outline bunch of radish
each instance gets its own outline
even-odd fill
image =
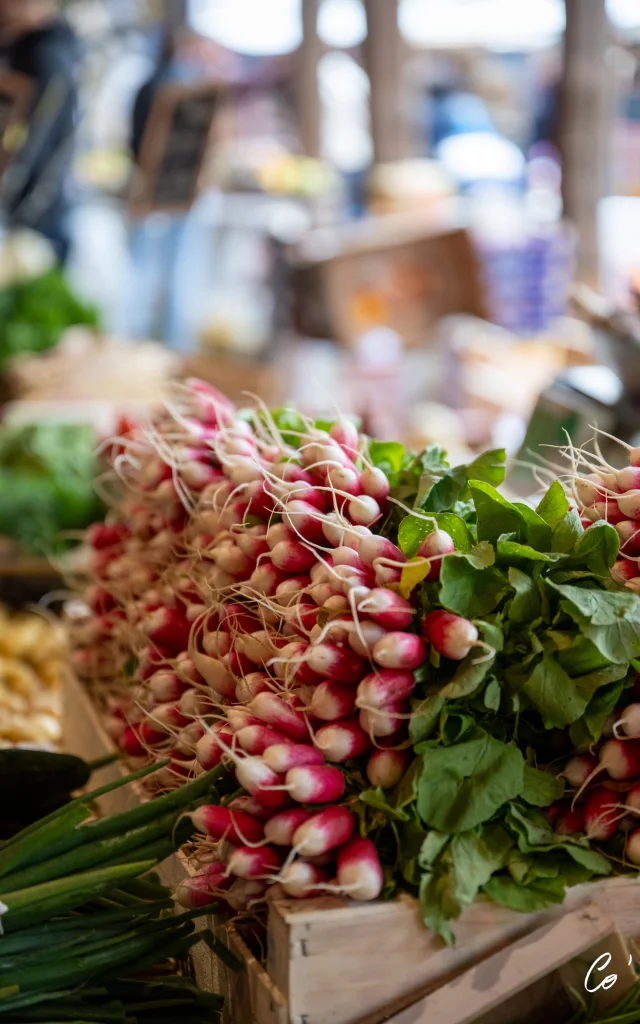
[[[76,669],[102,683],[108,729],[131,759],[168,757],[171,763],[154,777],[167,789],[223,761],[232,767],[243,794],[226,807],[200,808],[194,821],[205,837],[198,850],[203,869],[180,890],[181,901],[195,908],[214,892],[223,894],[231,911],[263,896],[267,886],[277,883],[292,898],[328,891],[364,900],[379,896],[383,874],[374,844],[358,835],[344,764],[354,760],[370,785],[388,790],[399,782],[411,762],[409,727],[415,670],[425,662],[429,644],[443,657],[461,661],[475,646],[484,646],[472,622],[440,610],[420,618],[413,604],[397,592],[406,558],[397,546],[375,532],[388,512],[389,480],[368,460],[366,442],[349,420],[338,420],[327,432],[307,423],[296,447],[289,445],[266,410],[247,418],[203,382],[191,381],[174,388],[165,413],[134,429],[113,450],[113,507],[108,523],[95,526],[86,535],[86,555],[93,583],[85,591],[84,604],[70,603],[66,613],[76,645]],[[443,558],[455,549],[450,535],[436,527],[425,537],[417,556],[428,561],[428,580],[437,580]],[[125,687],[112,685],[125,678],[133,658],[136,672]],[[103,665],[94,665],[96,640]]]
[[[619,555],[611,571],[614,580],[640,594],[640,449],[622,445],[628,449],[629,465],[617,470],[604,461],[596,446],[596,454],[589,454],[572,448],[568,454],[574,467],[571,483],[573,494],[581,515],[583,525],[587,529],[593,522],[606,521],[616,528],[620,541]]]

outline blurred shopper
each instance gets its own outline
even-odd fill
[[[173,348],[180,348],[182,342],[178,304],[177,274],[179,261],[183,251],[187,214],[154,212],[134,222],[131,231],[131,247],[132,271],[123,327],[126,334],[131,338],[163,340]],[[134,101],[130,145],[134,166],[134,173],[141,174],[140,160],[151,115],[159,93],[167,85],[189,81],[189,65],[181,58],[179,37],[168,31],[163,40],[155,68],[138,92]]]
[[[34,92],[25,142],[13,158],[2,180],[0,200],[8,227],[28,227],[44,235],[51,243],[60,262],[65,262],[69,248],[67,180],[73,153],[77,108],[75,73],[79,56],[77,41],[69,25],[56,15],[57,4],[51,0],[0,0],[0,58],[4,67],[28,77],[34,82]]]

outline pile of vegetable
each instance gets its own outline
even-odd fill
[[[164,413],[113,445],[114,501],[108,520],[90,527],[86,539],[87,570],[92,579],[81,602],[67,608],[76,668],[102,694],[108,728],[131,759],[170,758],[155,780],[169,790],[223,762],[233,769],[240,792],[198,809],[192,817],[203,838],[191,847],[196,873],[178,895],[187,908],[225,893],[234,879],[246,880],[256,901],[273,885],[292,898],[333,891],[360,901],[390,896],[402,888],[419,897],[425,923],[452,942],[452,922],[481,891],[507,907],[530,912],[562,901],[567,886],[640,865],[640,833],[635,827],[640,801],[639,705],[640,594],[619,582],[621,559],[640,571],[630,548],[640,527],[640,506],[619,495],[615,500],[626,525],[610,523],[611,489],[586,502],[576,452],[534,507],[501,495],[505,454],[494,450],[453,469],[437,447],[417,454],[361,436],[349,419],[313,423],[289,409],[239,411],[202,381],[175,386]]]
[[[46,747],[57,744],[61,736],[62,695],[61,688],[64,668],[67,664],[68,654],[64,629],[40,615],[27,612],[13,613],[0,606],[0,746],[25,743]]]
[[[22,552],[47,555],[64,549],[64,531],[84,530],[104,508],[96,495],[94,484],[99,465],[96,455],[96,440],[94,428],[88,425],[52,422],[6,425],[0,427],[0,536],[11,538]]]
[[[186,1019],[204,1024],[220,1018],[221,998],[200,991],[189,979],[157,972],[158,965],[174,966],[198,942],[204,940],[234,968],[239,965],[209,931],[196,933],[192,912],[174,914],[171,895],[150,870],[192,832],[191,823],[181,815],[212,795],[212,787],[222,770],[208,773],[176,792],[110,817],[92,820],[91,800],[154,770],[154,766],[78,798],[0,844],[0,1019],[16,1024],[32,1021],[109,1022],[167,1024]]]

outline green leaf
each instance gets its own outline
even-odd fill
[[[484,660],[479,664],[473,664],[474,660],[478,659],[478,652],[475,648],[466,658],[461,661],[452,679],[440,691],[440,696],[448,700],[460,699],[471,695],[477,691],[493,666],[495,658]]]
[[[413,515],[406,516],[400,524],[398,535],[398,545],[406,556],[410,558],[417,554],[420,544],[429,533],[433,532],[435,525],[449,534],[453,540],[456,551],[469,552],[477,543],[463,519],[454,513],[446,512],[434,515],[433,520],[429,520]]]
[[[590,590],[571,585],[560,585],[548,580],[548,585],[562,597],[562,607],[575,621],[583,633],[609,661],[620,664],[640,656],[640,596],[628,590],[619,591]]]
[[[374,466],[381,469],[388,477],[399,473],[402,467],[405,451],[403,445],[398,442],[384,442],[371,440],[368,445],[369,457]]]
[[[410,559],[404,564],[402,568],[400,581],[398,587],[398,592],[403,598],[408,599],[415,588],[426,579],[430,571],[431,566],[428,560],[422,557],[418,557],[414,559]]]
[[[479,481],[471,480],[469,485],[476,510],[478,538],[495,544],[500,536],[504,534],[513,533],[518,540],[526,533],[526,522],[521,512],[489,484]]]
[[[583,713],[587,705],[588,698],[583,694],[577,682],[569,677],[551,654],[545,653],[521,688],[530,703],[542,716],[547,728],[565,726],[577,720]]]
[[[386,816],[399,821],[408,821],[410,817],[409,813],[401,809],[394,807],[383,790],[378,787],[365,790],[359,793],[359,800],[366,805],[385,814]]]
[[[430,515],[451,510],[456,502],[467,491],[467,479],[465,467],[457,467],[448,472],[445,476],[433,483],[430,478],[421,481],[420,490],[417,503],[422,510]]]
[[[552,529],[531,507],[523,503],[518,502],[514,502],[513,505],[520,513],[525,521],[526,527],[525,539],[535,550],[548,552],[551,548]]]
[[[537,514],[553,529],[559,525],[565,517],[569,509],[569,501],[559,481],[554,481],[539,503],[536,509]]]
[[[449,610],[472,619],[481,618],[494,610],[508,590],[508,582],[504,573],[492,566],[484,569],[476,569],[472,563],[473,555],[448,555],[442,562],[440,601],[443,606]]]
[[[540,591],[536,582],[528,575],[519,569],[513,566],[508,569],[508,579],[510,586],[516,591],[515,596],[507,607],[507,614],[510,621],[517,625],[534,622],[540,617],[542,605]]]
[[[483,891],[489,895],[494,901],[505,907],[525,913],[537,912],[555,904],[563,903],[565,892],[565,885],[562,879],[555,879],[541,880],[529,885],[520,885],[507,875],[494,875],[483,887]]]
[[[502,692],[500,684],[496,678],[492,678],[489,682],[484,692],[483,699],[484,706],[489,710],[496,712],[499,710],[501,701]]]
[[[553,552],[569,554],[573,551],[577,543],[585,532],[580,520],[577,510],[572,509],[554,529],[552,534],[551,549]]]
[[[508,540],[503,540],[499,539],[497,544],[496,553],[496,559],[499,565],[511,565],[520,562],[536,562],[550,564],[562,556],[539,551],[528,545]]]
[[[551,804],[556,800],[561,798],[564,792],[564,781],[549,773],[535,768],[529,765],[525,765],[524,772],[524,785],[521,797],[528,803],[540,807],[545,807]]]
[[[607,720],[619,703],[623,688],[626,670],[626,666],[611,666],[611,670],[621,671],[617,681],[602,685],[597,689],[590,701],[582,718],[571,726],[570,732],[571,740],[576,748],[587,748],[600,739]],[[605,677],[610,670],[601,670]]]
[[[571,554],[571,561],[585,566],[597,576],[609,579],[609,571],[617,558],[619,547],[619,535],[613,526],[604,521],[595,523],[584,532],[577,542]]]
[[[481,481],[497,487],[504,482],[506,470],[506,451],[502,449],[494,449],[481,454],[466,467],[467,479]]]
[[[412,700],[412,715],[409,725],[409,735],[414,745],[429,738],[435,730],[436,726],[445,703],[444,698],[439,694],[434,694],[421,701]]]
[[[432,828],[426,835],[421,847],[418,860],[421,867],[427,869],[433,865],[451,839],[450,834],[439,832]]]
[[[447,833],[458,833],[466,831],[487,820],[503,805],[520,793],[523,785],[524,759],[517,747],[501,742],[477,727],[473,737],[449,747],[427,747],[423,753],[423,765],[419,783],[417,803],[419,815],[427,825]]]
[[[459,916],[460,908],[455,895],[455,882],[451,873],[447,872],[433,873],[429,872],[422,875],[420,883],[419,898],[422,920],[429,929],[441,936],[448,945],[453,945],[454,941],[453,933],[448,921]]]

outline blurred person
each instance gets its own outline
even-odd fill
[[[66,260],[69,248],[67,179],[72,160],[77,116],[77,91],[75,76],[79,53],[76,37],[68,24],[57,15],[57,4],[52,0],[0,0],[0,62],[5,68],[28,77],[35,85],[24,143],[13,158],[4,175],[0,193],[1,204],[8,227],[28,227],[48,238],[61,264]]]
[[[182,252],[188,213],[153,212],[133,222],[130,233],[132,269],[125,309],[123,329],[127,336],[138,339],[155,339],[164,341],[174,349],[182,346],[178,300],[177,271]],[[147,127],[158,95],[165,86],[176,83],[189,83],[194,76],[193,66],[182,52],[182,36],[168,30],[163,37],[155,66],[149,78],[143,83],[134,99],[131,125],[130,148],[134,166],[134,174],[142,174],[140,163]]]

